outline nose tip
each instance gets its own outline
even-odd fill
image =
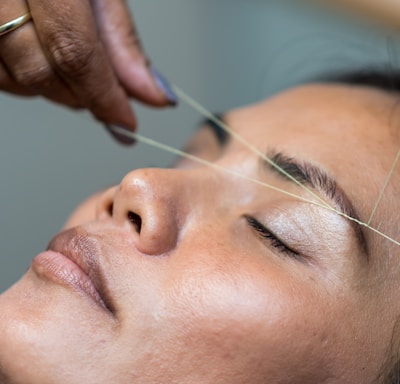
[[[119,186],[105,192],[99,205],[98,218],[109,216],[115,223],[129,232],[137,249],[144,254],[159,255],[168,252],[175,246],[178,235],[177,205],[175,201],[179,198],[176,189],[176,184],[171,181],[167,170],[146,169],[134,171],[125,176]]]

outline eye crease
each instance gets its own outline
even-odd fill
[[[300,254],[288,246],[273,233],[262,224],[258,220],[251,216],[245,215],[244,217],[251,228],[254,229],[258,236],[263,240],[267,240],[269,246],[281,253],[293,258],[298,259],[296,260],[302,261]]]

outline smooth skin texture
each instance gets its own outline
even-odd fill
[[[64,242],[82,257],[89,254],[94,266],[93,281],[101,274],[101,295],[107,305],[103,307],[68,285],[42,274],[38,266],[31,268],[22,279],[0,297],[0,367],[6,384],[153,383],[261,384],[268,383],[373,383],[391,357],[390,349],[400,337],[393,331],[400,314],[399,248],[363,228],[367,249],[360,247],[353,225],[346,219],[328,210],[279,193],[236,176],[183,160],[173,169],[140,169],[129,172],[119,185],[90,199],[70,217],[66,230],[52,241],[50,249]],[[261,151],[274,149],[322,168],[335,179],[363,220],[367,220],[400,144],[399,130],[392,119],[396,97],[374,89],[339,85],[312,85],[291,90],[259,104],[230,112],[225,118],[231,127]],[[204,127],[193,139],[188,149],[225,167],[308,198],[307,192],[264,166],[257,155],[235,141],[219,147],[210,128]],[[399,238],[398,208],[399,175],[396,171],[373,223],[391,236]],[[260,226],[250,225],[249,216],[258,221]],[[276,234],[273,239],[262,228]],[[323,199],[333,204],[326,196],[317,191]]]
[[[388,26],[397,29],[400,25],[400,5],[398,1],[386,0],[374,1],[376,0],[323,0],[322,3],[327,3],[336,7],[340,7],[353,13],[358,14],[366,18],[370,21]],[[315,4],[320,4],[321,0],[313,0]]]
[[[149,61],[145,54],[125,0],[1,0],[0,5],[0,25],[31,11],[32,20],[16,30],[0,37],[0,90],[14,94],[28,96],[41,95],[52,101],[72,107],[89,109],[96,118],[104,123],[117,125],[134,130],[137,124],[135,115],[129,103],[129,96],[152,106],[165,106],[171,103],[152,73]]]

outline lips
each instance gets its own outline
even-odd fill
[[[53,282],[69,287],[90,299],[102,308],[112,312],[104,277],[99,264],[100,251],[98,241],[79,229],[70,229],[59,234],[52,239],[48,246],[47,250],[34,258],[32,266],[37,275]]]

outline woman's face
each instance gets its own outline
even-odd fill
[[[391,343],[397,340],[393,332],[400,309],[398,247],[370,231],[325,208],[273,190],[249,179],[256,179],[307,199],[315,199],[301,187],[277,172],[250,149],[232,138],[218,143],[212,128],[205,126],[188,145],[188,151],[230,171],[223,171],[188,160],[178,162],[176,169],[139,169],[127,174],[119,185],[97,197],[97,213],[91,217],[91,200],[69,220],[69,228],[50,241],[49,251],[36,257],[26,275],[0,298],[0,367],[6,383],[52,384],[203,383],[245,384],[258,383],[371,383],[387,360]],[[292,90],[265,102],[228,113],[224,118],[232,128],[261,153],[267,153],[323,200],[340,210],[367,222],[400,145],[394,97],[373,89],[328,85],[315,85]],[[399,175],[397,170],[371,223],[392,237],[398,237],[399,224],[397,220]]]

